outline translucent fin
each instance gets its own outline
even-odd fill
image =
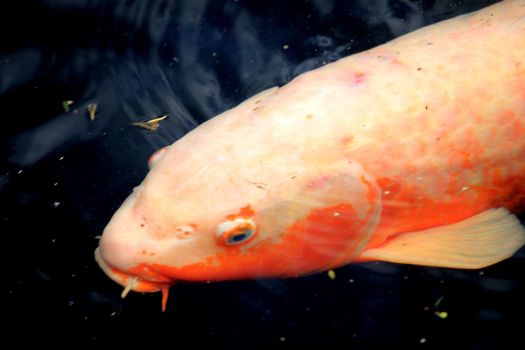
[[[364,260],[378,260],[399,263],[441,267],[472,269],[482,268],[503,260],[513,255],[519,248],[525,244],[525,229],[516,217],[503,208],[491,209],[457,223],[416,232],[404,233],[391,238],[379,247],[365,251],[360,257]]]

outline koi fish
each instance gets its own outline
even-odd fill
[[[514,214],[525,206],[525,0],[504,1],[481,10],[417,30],[385,44],[300,75],[286,85],[268,89],[203,124],[179,140],[153,155],[149,174],[120,207],[106,227],[94,257],[108,277],[125,287],[123,297],[131,290],[142,292],[162,291],[164,309],[169,287],[177,281],[216,281],[236,279],[293,277],[328,270],[354,262],[378,261],[475,270],[511,257],[525,242],[525,230]]]

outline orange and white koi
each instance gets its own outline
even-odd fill
[[[332,269],[353,262],[374,260],[455,268],[482,268],[512,256],[525,242],[525,230],[513,213],[525,207],[525,0],[504,1],[488,8],[420,29],[381,46],[348,57],[299,76],[282,88],[271,88],[208,121],[153,157],[154,165],[142,184],[129,196],[107,226],[95,255],[100,266],[112,279],[131,290],[144,292],[163,291],[164,307],[169,286],[178,281],[216,281],[233,279],[290,277]]]

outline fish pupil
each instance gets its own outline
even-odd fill
[[[247,234],[243,233],[235,235],[232,238],[232,239],[234,242],[238,242],[244,240],[246,238]]]
[[[233,234],[229,237],[228,241],[230,244],[234,244],[242,242],[246,240],[251,237],[252,233],[253,232],[249,229],[244,229],[244,230],[237,232]]]

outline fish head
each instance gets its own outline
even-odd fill
[[[346,159],[342,153],[327,152],[318,146],[332,131],[316,129],[314,134],[297,133],[290,119],[276,118],[271,120],[251,117],[252,106],[263,106],[262,98],[255,97],[236,108],[203,124],[152,158],[155,164],[141,185],[137,187],[114,215],[105,229],[96,252],[96,261],[113,280],[136,291],[156,291],[177,281],[214,281],[274,277],[290,277],[323,270],[350,262],[365,246],[376,226],[381,210],[379,189],[374,180],[358,162]],[[270,126],[281,131],[272,133]],[[266,95],[274,96],[270,90]]]
[[[117,211],[103,233],[96,255],[97,262],[111,278],[120,284],[140,292],[156,291],[177,281],[212,281],[274,277],[290,277],[323,270],[347,263],[360,252],[369,239],[378,221],[380,212],[379,191],[375,183],[358,164],[346,162],[342,164],[314,164],[272,161],[270,166],[245,171],[254,163],[221,174],[214,168],[224,166],[219,159],[199,170],[189,158],[181,162],[182,151],[168,150],[160,161]],[[171,162],[179,162],[177,167],[170,166]]]

